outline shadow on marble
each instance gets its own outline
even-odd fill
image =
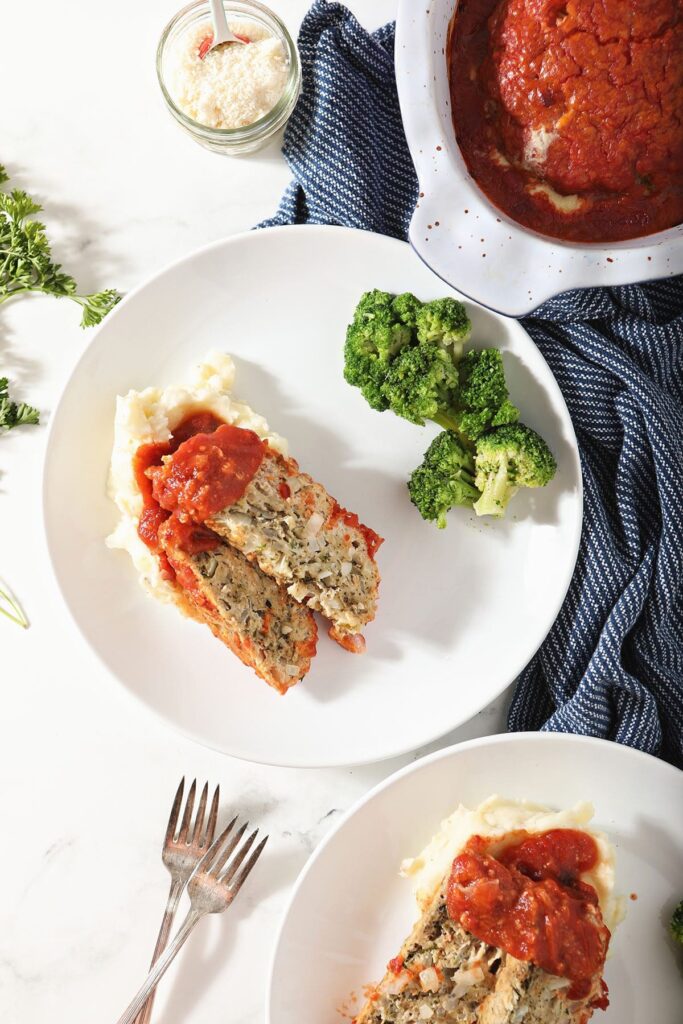
[[[166,1008],[158,1017],[158,1024],[185,1024],[195,1007],[214,986],[228,983],[231,956],[240,941],[240,933],[249,917],[264,910],[266,902],[276,893],[290,887],[308,859],[308,851],[300,848],[275,851],[272,856],[264,858],[231,908],[224,913],[212,929],[205,920],[198,925],[175,969],[173,976],[169,979]],[[263,985],[265,982],[265,968],[280,915],[275,913],[272,926],[264,936],[264,947],[260,951],[264,965]]]

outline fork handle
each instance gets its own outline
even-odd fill
[[[159,957],[166,947],[174,918],[176,913],[179,900],[185,885],[185,881],[176,878],[171,883],[166,907],[160,928],[151,962],[150,969],[154,966]],[[136,1019],[136,1024],[148,1024],[151,1016],[156,991],[152,991]]]
[[[132,1024],[146,1000],[155,988],[170,964],[189,936],[194,927],[203,915],[192,908],[169,946],[152,967],[145,981],[132,1001],[117,1022],[117,1024]]]

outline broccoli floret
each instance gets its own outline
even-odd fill
[[[362,295],[346,334],[344,376],[347,382],[359,388],[370,405],[379,412],[391,408],[396,414],[422,425],[426,419],[433,419],[446,429],[456,426],[452,410],[457,380],[455,365],[461,354],[465,336],[469,333],[469,320],[462,304],[452,299],[437,300],[424,305],[410,292],[395,296],[375,289]],[[425,309],[429,315],[421,320]]]
[[[388,365],[399,350],[411,342],[412,335],[410,327],[400,321],[392,308],[393,296],[379,289],[363,294],[354,314],[353,328],[358,344],[363,346],[367,352],[376,354],[380,361]]]
[[[507,398],[499,407],[497,411],[491,419],[491,426],[493,427],[505,425],[518,422],[520,413],[518,408]]]
[[[412,422],[423,425],[426,419],[434,419],[440,409],[450,407],[458,380],[458,373],[447,352],[436,346],[405,347],[392,363],[385,377],[382,391],[391,411]]]
[[[364,294],[356,307],[353,321],[347,329],[344,357],[344,376],[348,383],[359,388],[368,403],[376,410],[384,412],[389,406],[382,393],[383,380],[390,362],[402,347],[410,343],[412,336],[411,328],[399,321],[392,309],[394,297],[386,292],[375,290]]]
[[[453,359],[457,362],[462,355],[463,347],[471,334],[471,324],[464,305],[457,300],[449,297],[426,302],[416,313],[417,340],[421,343],[436,343],[451,350]]]
[[[458,365],[460,383],[456,400],[458,411],[456,418],[459,430],[468,439],[473,441],[493,426],[497,426],[518,421],[520,413],[509,400],[501,353],[496,349],[486,349],[479,351],[471,351],[465,354]]]
[[[393,300],[392,305],[392,311],[397,319],[411,328],[416,330],[417,324],[417,313],[422,307],[422,302],[409,292],[397,295]]]
[[[474,508],[477,515],[487,515],[502,516],[508,503],[520,487],[543,487],[555,476],[556,462],[544,440],[533,430],[520,423],[498,427],[481,436],[477,442],[475,463],[476,467],[475,484],[482,493]]]
[[[675,908],[669,923],[669,928],[672,939],[683,946],[683,900],[681,900]]]
[[[388,403],[382,392],[382,387],[386,371],[385,365],[381,363],[376,353],[367,351],[364,339],[359,333],[354,323],[347,330],[344,357],[344,377],[348,383],[359,388],[363,396],[371,407],[379,411],[388,410]]]
[[[449,509],[457,505],[471,506],[480,495],[474,483],[474,462],[471,454],[461,443],[456,434],[450,431],[443,431],[432,442],[426,452],[422,464],[412,473],[408,486],[411,499],[425,520],[435,521],[441,530],[447,526],[446,515]]]

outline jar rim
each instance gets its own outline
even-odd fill
[[[163,74],[163,61],[166,47],[176,29],[181,30],[183,20],[190,22],[191,15],[205,15],[210,18],[209,0],[193,0],[174,15],[164,28],[157,47],[156,60],[157,77],[165,101],[170,111],[179,123],[192,133],[208,140],[237,143],[241,144],[256,140],[265,132],[277,130],[287,119],[298,97],[301,83],[301,67],[298,48],[285,25],[275,12],[257,0],[224,0],[224,6],[228,15],[232,12],[247,16],[251,15],[276,31],[285,47],[289,65],[289,72],[285,88],[275,105],[265,114],[250,124],[231,128],[216,128],[198,121],[188,115],[175,103],[166,86]]]

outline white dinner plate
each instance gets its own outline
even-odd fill
[[[412,290],[425,300],[449,292],[404,243],[359,231],[325,227],[286,227],[237,236],[204,249],[171,266],[126,298],[100,327],[72,375],[53,418],[45,468],[44,507],[49,550],[64,598],[82,633],[112,674],[131,692],[188,735],[233,755],[272,764],[312,766],[358,763],[390,757],[430,741],[462,723],[502,692],[539,646],[560,608],[574,567],[582,521],[581,475],[574,433],[562,395],[539,351],[518,325],[471,306],[476,344],[503,348],[512,396],[558,457],[558,474],[545,490],[518,494],[504,522],[478,521],[473,513],[453,511],[446,531],[423,522],[409,500],[405,482],[437,430],[373,411],[343,379],[343,335],[356,303],[365,289]],[[353,657],[329,640],[321,623],[318,655],[307,678],[282,698],[243,665],[202,626],[146,596],[126,553],[106,549],[104,539],[116,522],[116,511],[106,492],[116,394],[183,380],[191,366],[215,347],[234,354],[237,370],[235,393],[267,418],[272,428],[289,439],[291,454],[339,500],[387,539],[377,555],[382,579],[378,617],[366,628],[367,654]]]
[[[681,868],[683,861],[683,774],[660,760],[610,742],[575,736],[532,733],[496,736],[460,744],[426,757],[391,776],[357,803],[319,846],[298,879],[283,920],[272,963],[267,1015],[268,1024],[340,1021],[338,1010],[348,1019],[359,1009],[364,985],[375,983],[383,976],[388,959],[396,955],[418,914],[409,881],[398,876],[400,861],[418,853],[460,802],[472,807],[493,794],[513,799],[526,799],[562,810],[586,799],[595,804],[595,826],[607,832],[616,849],[616,892],[638,899],[626,901],[626,917],[613,936],[605,977],[610,990],[610,1006],[606,1013],[595,1011],[594,1024],[680,1024],[683,990],[681,950],[670,940],[666,929],[672,910],[683,895]]]

